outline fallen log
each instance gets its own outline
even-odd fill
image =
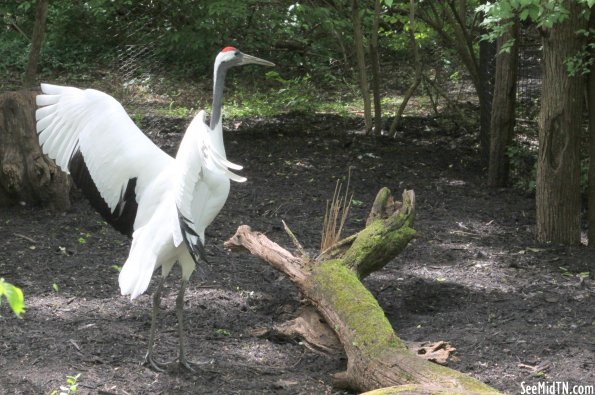
[[[375,391],[370,394],[498,394],[496,390],[467,375],[418,357],[396,334],[377,301],[361,282],[361,278],[383,267],[404,249],[416,234],[412,226],[415,215],[415,196],[413,191],[404,191],[402,202],[394,202],[388,189],[384,188],[379,191],[366,227],[361,231],[338,242],[314,259],[296,256],[269,239],[262,233],[254,231],[247,225],[240,226],[235,233],[224,245],[228,248],[240,251],[247,251],[285,274],[298,288],[304,297],[320,314],[339,339],[347,357],[347,370],[334,375],[334,384],[338,387],[361,391]],[[301,326],[307,320],[299,320]]]

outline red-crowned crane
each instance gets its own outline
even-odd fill
[[[242,182],[246,179],[231,172],[243,168],[228,161],[224,150],[222,123],[222,98],[226,73],[231,67],[249,64],[275,66],[271,62],[245,54],[233,47],[226,47],[216,57],[214,68],[213,99],[210,125],[205,124],[205,112],[201,110],[190,123],[174,159],[151,142],[132,121],[118,101],[104,93],[96,90],[41,84],[42,94],[37,97],[37,133],[44,152],[72,177],[98,212],[119,231],[133,237],[129,255],[119,275],[120,292],[134,299],[146,291],[154,271],[161,266],[162,276],[153,296],[152,322],[145,361],[155,370],[162,370],[166,365],[154,360],[154,349],[156,322],[164,281],[176,262],[181,266],[181,284],[176,300],[176,313],[178,321],[179,347],[178,364],[192,370],[186,356],[183,311],[184,294],[190,277],[200,258],[204,259],[205,230],[222,208],[229,194],[231,180]]]

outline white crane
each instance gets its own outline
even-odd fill
[[[230,179],[241,183],[247,179],[230,172],[243,168],[228,161],[224,150],[222,123],[222,100],[225,76],[231,67],[249,64],[275,66],[270,62],[245,54],[233,47],[226,47],[217,55],[214,67],[213,100],[210,125],[205,124],[205,112],[201,110],[190,123],[174,159],[151,142],[132,121],[118,101],[106,94],[97,90],[41,84],[42,94],[37,96],[37,133],[44,152],[72,177],[99,213],[119,231],[133,237],[129,255],[119,275],[120,292],[134,299],[146,291],[154,271],[161,266],[162,276],[153,296],[152,323],[145,362],[158,371],[167,366],[154,360],[154,346],[157,316],[164,281],[176,262],[181,266],[181,284],[176,301],[179,341],[179,364],[192,370],[185,353],[183,306],[186,285],[200,258],[204,259],[205,230],[222,208],[229,194]]]

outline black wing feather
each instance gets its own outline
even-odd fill
[[[129,179],[125,191],[121,195],[118,204],[113,212],[102,197],[95,184],[91,176],[81,151],[78,148],[72,155],[68,164],[68,168],[74,182],[82,191],[91,204],[104,219],[118,231],[128,236],[132,236],[134,223],[138,207],[135,190],[137,181],[137,177]]]

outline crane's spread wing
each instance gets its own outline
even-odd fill
[[[192,214],[196,191],[199,189],[200,183],[208,183],[206,172],[218,172],[235,181],[240,182],[246,181],[245,177],[238,176],[228,169],[241,170],[242,166],[231,163],[213,147],[209,134],[209,128],[204,121],[205,114],[202,110],[193,120],[189,126],[183,138],[175,159],[178,177],[177,187],[175,193],[175,202],[178,213],[180,234],[174,234],[174,242],[177,247],[183,240],[192,253],[193,258],[198,265],[198,257],[206,261],[204,253],[203,241]],[[217,186],[206,186],[215,190]]]
[[[42,94],[37,96],[36,104],[40,107],[36,113],[38,138],[45,154],[54,159],[61,169],[71,174],[75,182],[83,191],[92,204],[109,223],[125,234],[132,234],[138,203],[147,187],[168,164],[174,160],[150,141],[133,122],[118,101],[103,92],[91,89],[82,90],[78,88],[41,84]]]

